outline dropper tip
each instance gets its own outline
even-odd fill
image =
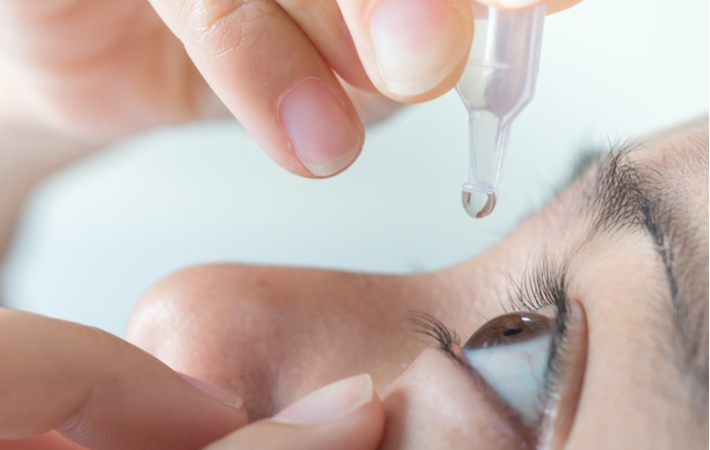
[[[462,203],[466,212],[467,212],[469,216],[480,219],[489,215],[495,208],[497,201],[496,193],[485,193],[485,204],[481,205],[484,193],[474,195],[470,192],[463,190],[462,193]]]

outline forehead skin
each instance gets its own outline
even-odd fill
[[[661,318],[669,296],[662,264],[649,236],[640,229],[625,229],[620,232],[593,235],[589,218],[578,210],[585,207],[585,193],[590,181],[582,178],[493,249],[465,263],[435,273],[404,277],[381,276],[314,270],[223,265],[195,268],[172,275],[149,291],[134,313],[127,338],[166,361],[171,367],[242,394],[251,419],[268,416],[321,385],[349,375],[369,371],[392,414],[387,419],[400,424],[403,435],[386,437],[386,442],[409,442],[408,447],[391,446],[387,448],[417,448],[415,442],[435,442],[444,435],[448,448],[470,448],[476,439],[485,442],[485,433],[470,433],[478,429],[494,434],[510,428],[494,412],[446,359],[432,350],[422,351],[429,343],[413,334],[405,319],[411,310],[423,310],[438,317],[466,338],[487,320],[505,311],[510,279],[518,280],[543,253],[554,261],[569,260],[570,296],[581,303],[587,315],[589,338],[588,362],[577,413],[568,442],[570,448],[612,448],[621,447],[675,448],[679,443],[696,449],[706,424],[694,423],[689,392],[669,357],[676,351],[672,345],[660,346],[658,338],[674,328]],[[699,227],[707,240],[707,120],[647,141],[632,155],[660,173],[664,191],[683,194],[682,210],[691,216],[685,221]],[[406,417],[421,417],[417,437],[407,438]],[[412,396],[387,395],[393,392],[409,392]],[[705,145],[684,145],[690,139]],[[427,364],[411,363],[417,356]],[[445,401],[455,391],[457,400]],[[705,281],[707,285],[707,260],[705,256]]]

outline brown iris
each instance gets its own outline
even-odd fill
[[[554,319],[542,314],[527,312],[517,312],[501,315],[490,320],[478,329],[469,339],[464,346],[464,349],[472,350],[500,345],[511,344],[527,341],[551,332],[554,327]]]

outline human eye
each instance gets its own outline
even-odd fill
[[[539,422],[542,416],[547,385],[547,376],[551,353],[555,327],[555,315],[522,311],[505,314],[491,319],[477,330],[468,340],[461,349],[462,358],[509,407],[518,414],[522,422],[528,425],[533,425]]]
[[[574,418],[586,364],[586,318],[579,302],[568,299],[566,291],[566,268],[556,269],[543,260],[518,285],[514,285],[510,298],[513,311],[492,318],[477,329],[462,347],[456,334],[431,316],[421,315],[416,322],[420,331],[435,338],[443,351],[457,360],[468,372],[502,414],[524,425],[540,443],[565,441]]]

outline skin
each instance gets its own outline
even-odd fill
[[[209,448],[290,448],[364,450],[368,448],[467,447],[517,448],[536,439],[534,431],[521,426],[449,357],[413,336],[402,322],[408,311],[420,308],[450,321],[464,336],[500,311],[497,299],[509,274],[517,277],[539,244],[554,236],[547,250],[558,256],[575,247],[586,224],[564,214],[576,200],[574,187],[495,249],[465,264],[434,274],[406,277],[384,277],[305,270],[235,266],[207,267],[179,273],[155,287],[136,312],[130,337],[171,366],[215,383],[209,386],[180,376],[154,357],[125,342],[91,328],[17,312],[0,310],[0,381],[0,440],[3,448],[171,448],[196,448],[237,430]],[[429,55],[446,55],[445,61],[417,67],[419,79],[436,72],[438,82],[403,93],[391,91],[380,67],[369,24],[383,1],[297,2],[153,1],[153,9],[140,0],[97,3],[86,0],[10,1],[0,3],[0,130],[5,138],[0,154],[0,253],[24,198],[44,176],[111,141],[141,129],[233,113],[278,165],[305,177],[336,175],[355,159],[363,143],[363,124],[390,115],[400,102],[427,101],[449,90],[459,77],[473,27],[467,1],[418,2],[438,9],[428,32],[449,37],[428,49]],[[664,289],[648,283],[659,271],[644,234],[617,235],[580,250],[570,262],[579,275],[572,287],[579,309],[574,316],[570,355],[553,432],[546,437],[553,446],[645,445],[649,447],[702,446],[708,420],[698,422],[682,378],[639,337],[656,323],[645,323],[629,304],[644,285],[647,299]],[[328,130],[346,137],[325,144],[356,142],[351,158],[328,172],[314,172],[301,161],[281,114],[285,96],[305,80],[313,80],[333,96],[346,120]],[[262,419],[327,382],[362,372],[372,372],[378,394],[370,392],[365,403],[327,423],[298,425]],[[687,211],[704,211],[700,226],[707,227],[707,127],[694,135],[704,142],[704,167],[676,140],[672,146],[650,145],[641,154],[668,176],[668,189],[684,188],[697,203],[685,205]],[[548,14],[573,5],[575,0],[547,1]],[[492,4],[506,8],[526,7],[536,2],[506,0]],[[600,361],[613,362],[623,376],[611,378]],[[650,371],[660,375],[661,383],[640,383]],[[421,29],[403,16],[401,30]],[[639,409],[653,413],[628,421]],[[607,323],[615,332],[598,332]]]
[[[176,369],[242,395],[251,421],[267,417],[317,388],[338,379],[364,372],[370,373],[385,409],[386,423],[380,449],[465,448],[520,448],[541,438],[553,448],[707,448],[707,406],[697,410],[692,382],[672,363],[676,351],[655,339],[670,327],[658,310],[671,304],[663,267],[650,236],[641,229],[624,229],[589,237],[592,226],[587,215],[574,213],[593,178],[593,172],[579,180],[494,248],[462,264],[434,273],[409,276],[387,276],[308,269],[225,265],[195,267],[172,275],[151,288],[134,312],[127,338]],[[404,318],[413,310],[427,311],[458,331],[464,340],[488,319],[503,313],[509,277],[516,281],[543,250],[553,264],[567,258],[570,276],[568,289],[574,306],[569,329],[570,345],[565,357],[556,419],[544,423],[545,431],[524,427],[485,388],[449,356],[412,331]],[[705,241],[689,243],[707,248],[708,212],[708,131],[706,118],[643,140],[629,156],[658,172],[662,191],[683,193],[676,214],[684,217]]]

